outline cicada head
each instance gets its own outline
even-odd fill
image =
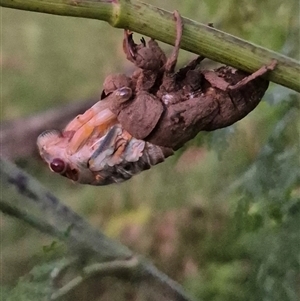
[[[79,168],[70,162],[70,157],[69,159],[66,150],[66,146],[67,148],[69,138],[63,135],[60,131],[54,130],[48,130],[39,135],[37,140],[37,144],[40,154],[43,159],[48,165],[51,171],[58,173],[75,181],[78,181],[79,177]]]
[[[103,138],[101,139],[93,137],[86,143],[81,146],[75,153],[70,152],[69,146],[71,138],[74,138],[74,133],[70,132],[62,132],[55,130],[49,130],[40,134],[37,140],[37,145],[41,156],[48,165],[50,170],[74,181],[84,184],[90,184],[94,185],[98,182],[96,185],[101,185],[102,182],[107,182],[106,179],[102,179],[101,172],[90,169],[89,162],[92,155],[99,146],[99,144]]]

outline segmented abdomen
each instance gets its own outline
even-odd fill
[[[95,176],[95,181],[90,184],[95,185],[106,185],[114,183],[119,183],[128,180],[133,176],[145,170],[149,169],[153,166],[164,161],[165,159],[173,154],[173,150],[169,148],[157,146],[145,141],[139,140],[132,137],[128,138],[128,133],[118,125],[112,128],[107,134],[112,140],[108,141],[104,138],[98,149],[94,153],[89,161],[90,168],[93,172]],[[112,145],[115,147],[109,156],[105,155],[105,153],[112,149]],[[121,153],[117,154],[117,160],[115,154],[118,153],[120,147],[123,147]],[[119,164],[114,162],[119,159]],[[109,146],[102,146],[107,143]],[[101,161],[98,160],[100,155]],[[102,167],[97,170],[100,165]]]

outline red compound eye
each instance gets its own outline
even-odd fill
[[[65,162],[62,160],[58,158],[55,158],[50,164],[50,166],[51,170],[57,173],[61,173],[65,171],[66,167]]]

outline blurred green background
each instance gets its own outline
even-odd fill
[[[210,133],[201,133],[172,158],[122,184],[100,187],[75,185],[69,181],[50,172],[37,156],[19,160],[15,162],[36,177],[67,204],[89,220],[91,224],[149,258],[163,271],[184,285],[185,289],[197,300],[213,301],[246,300],[280,301],[289,300],[293,301],[300,300],[300,237],[299,94],[272,83],[262,102],[251,114],[233,126]],[[132,65],[125,59],[121,44],[123,32],[99,21],[64,17],[6,9],[2,8],[1,53],[2,82],[1,119],[8,120],[39,112],[61,104],[101,94],[103,79],[110,73],[132,72]],[[274,0],[263,1],[229,0],[153,1],[149,3],[171,11],[177,9],[184,16],[203,23],[213,22],[216,28],[299,60],[299,0],[284,1]],[[42,249],[52,241],[20,222],[1,215],[1,281],[3,288],[13,287],[21,276],[43,261]],[[107,288],[108,296],[99,295],[97,300],[143,300],[125,297],[126,288],[117,291]],[[179,67],[194,58],[194,54],[180,51]],[[172,47],[162,44],[163,49],[170,53]]]

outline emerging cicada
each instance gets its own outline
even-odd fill
[[[173,154],[172,149],[157,146],[145,141],[136,139],[129,134],[118,122],[116,115],[111,112],[110,107],[112,99],[121,101],[126,100],[131,97],[131,92],[130,88],[121,88],[116,90],[103,100],[98,102],[83,114],[78,116],[68,124],[62,132],[55,130],[46,131],[39,135],[37,142],[40,154],[48,164],[51,170],[79,183],[95,185],[104,185],[121,182],[131,178],[132,176],[161,162],[167,157]]]
[[[212,70],[201,70],[198,65],[205,58],[201,56],[193,60],[189,64],[175,72],[175,68],[180,47],[183,25],[180,15],[176,10],[173,15],[176,22],[176,33],[175,48],[168,59],[155,40],[150,39],[148,45],[143,38],[140,45],[133,41],[132,33],[127,30],[124,31],[123,48],[127,58],[138,68],[131,77],[121,74],[110,75],[104,80],[102,99],[82,115],[77,116],[62,132],[56,131],[46,131],[39,136],[37,143],[41,156],[48,164],[51,170],[78,182],[93,185],[102,185],[125,181],[134,175],[161,162],[191,139],[200,131],[210,131],[230,125],[244,117],[257,106],[268,87],[269,82],[260,76],[275,68],[277,62],[273,60],[269,65],[263,66],[251,75],[227,66]]]

